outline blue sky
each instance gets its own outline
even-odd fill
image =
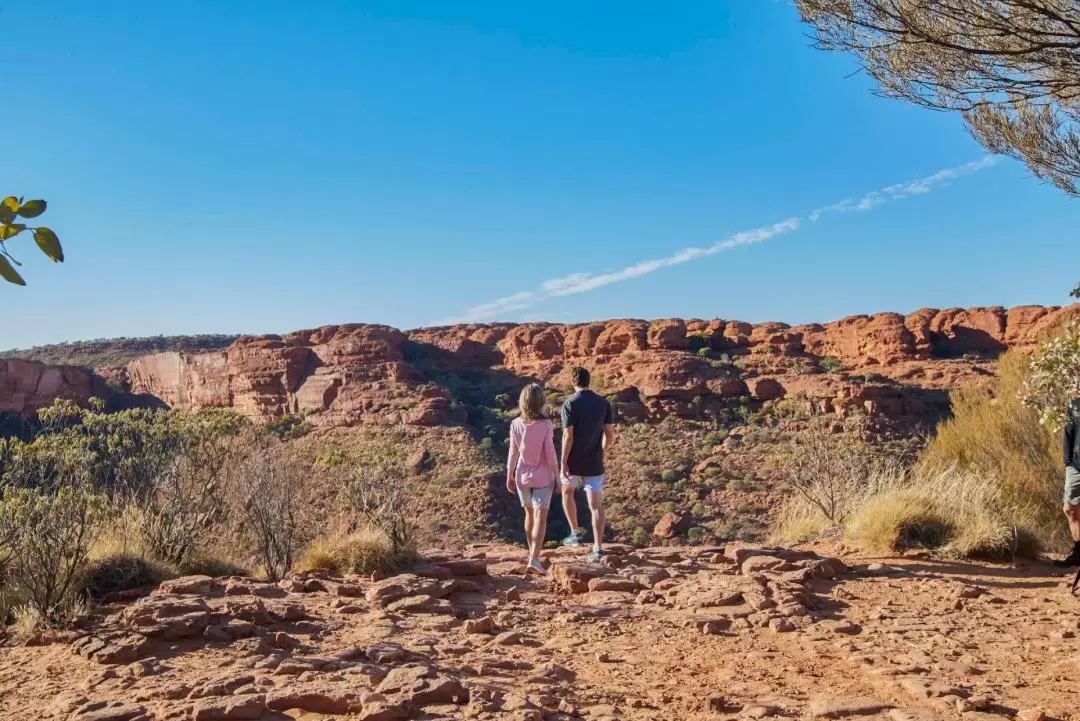
[[[4,192],[49,199],[46,221],[63,239],[68,262],[53,266],[21,237],[8,245],[25,263],[28,287],[0,286],[0,348],[99,337],[215,332],[282,332],[331,323],[375,321],[410,328],[448,320],[576,320],[672,316],[806,322],[877,311],[973,305],[1062,304],[1080,275],[1063,253],[1074,246],[1080,203],[1035,180],[1013,160],[989,164],[958,118],[875,97],[849,58],[815,51],[791,4],[766,0],[652,2],[486,2],[158,0],[152,3],[39,0],[0,8],[7,33],[0,54],[8,84],[8,108],[0,120]],[[812,212],[846,200],[849,204],[812,220]]]

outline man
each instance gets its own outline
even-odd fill
[[[575,392],[563,405],[561,414],[563,430],[561,464],[562,470],[561,477],[563,508],[571,528],[571,534],[562,542],[566,545],[578,545],[581,540],[578,530],[577,508],[574,493],[576,488],[585,487],[591,516],[593,536],[593,548],[589,558],[593,561],[599,561],[603,554],[602,543],[605,520],[603,504],[604,469],[604,452],[614,440],[613,414],[611,405],[606,399],[590,390],[590,374],[585,368],[576,367],[571,370],[571,379]]]
[[[1070,554],[1063,559],[1054,562],[1057,566],[1065,568],[1080,566],[1080,437],[1077,433],[1077,427],[1080,422],[1080,397],[1071,402],[1067,411],[1063,442],[1063,455],[1065,466],[1064,512],[1067,517],[1074,545]]]

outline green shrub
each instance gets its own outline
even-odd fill
[[[641,546],[645,546],[649,544],[651,537],[651,535],[645,527],[639,525],[634,530],[631,536],[631,541],[634,545]]]
[[[694,526],[687,533],[687,540],[692,544],[699,545],[707,535],[708,530],[700,526]]]
[[[493,447],[493,442],[491,437],[484,437],[479,443],[480,449],[486,451],[491,451]]]
[[[840,370],[843,365],[842,361],[835,357],[827,356],[819,359],[818,362],[818,366],[827,373],[834,373]]]
[[[687,339],[689,343],[689,348],[690,352],[696,353],[700,356],[707,357],[711,349],[710,348],[712,333],[697,333],[695,334],[688,334]]]
[[[679,479],[680,475],[678,472],[672,469],[665,469],[661,474],[661,480],[666,483],[672,483]]]
[[[661,507],[663,511],[671,513],[675,512],[677,508],[677,504],[669,501],[662,504]]]
[[[112,511],[107,500],[87,485],[64,485],[54,491],[25,488],[6,488],[0,506],[0,539],[10,555],[5,571],[7,583],[17,595],[24,597],[31,608],[47,623],[59,622],[73,603],[77,580],[84,571],[90,548]]]
[[[699,502],[693,506],[691,511],[692,515],[699,518],[704,516],[708,514],[709,510],[707,506],[703,503]]]

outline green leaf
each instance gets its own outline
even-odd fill
[[[0,225],[0,241],[5,241],[17,235],[27,228],[25,224],[12,224],[6,225]]]
[[[34,238],[37,245],[49,258],[55,262],[63,262],[64,256],[60,242],[56,234],[50,229],[46,227],[39,227],[34,230]]]
[[[17,212],[20,206],[20,200],[14,196],[6,196],[0,203],[4,207],[11,211],[13,213]]]
[[[10,283],[22,286],[27,285],[23,279],[10,263],[6,257],[0,256],[0,277]]]
[[[0,204],[0,223],[7,225],[13,223],[16,215],[12,210],[5,205]]]
[[[25,202],[18,208],[17,213],[24,218],[34,218],[39,216],[46,211],[47,204],[45,200],[30,200]]]

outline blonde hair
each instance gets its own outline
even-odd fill
[[[522,417],[525,421],[534,421],[547,418],[547,414],[545,410],[545,399],[542,388],[539,384],[533,383],[523,388],[520,394],[518,406]]]

